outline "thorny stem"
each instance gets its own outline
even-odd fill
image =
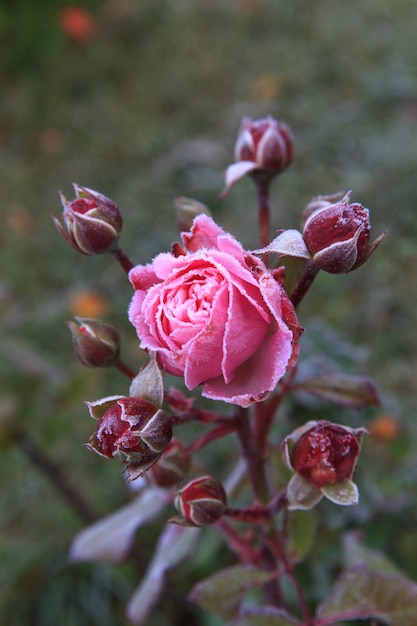
[[[308,261],[306,265],[303,273],[300,279],[294,289],[290,297],[290,299],[295,308],[296,308],[306,294],[320,270],[318,266],[312,261]]]
[[[90,524],[99,518],[99,516],[84,499],[81,494],[68,480],[62,470],[61,466],[51,459],[42,448],[27,432],[23,432],[19,430],[15,432],[13,437],[16,444],[25,455],[44,475],[55,488],[60,495],[83,522]]]
[[[111,253],[113,256],[117,261],[125,272],[128,273],[134,266],[134,265],[124,251],[119,247]]]

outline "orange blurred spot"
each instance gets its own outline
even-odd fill
[[[280,88],[280,83],[278,77],[274,74],[265,74],[258,79],[254,84],[252,89],[253,95],[256,99],[263,101],[269,101],[273,99],[278,95]]]
[[[57,129],[51,128],[46,128],[41,130],[38,137],[39,146],[44,152],[51,153],[57,153],[61,151],[63,146],[63,136],[62,132]]]
[[[389,414],[381,414],[372,420],[368,427],[369,432],[373,436],[383,440],[390,441],[395,439],[399,436],[400,430],[400,426],[396,418]]]
[[[33,219],[30,214],[25,208],[21,207],[14,207],[9,210],[6,217],[9,227],[14,234],[19,235],[25,235],[32,232],[34,227]]]
[[[79,291],[70,296],[69,303],[69,307],[73,315],[76,316],[86,318],[102,318],[108,310],[109,306],[108,300],[96,292],[90,291]]]
[[[90,13],[83,8],[75,6],[69,5],[61,10],[58,17],[58,23],[62,30],[72,39],[79,42],[85,42],[91,40],[96,33],[96,22]]]

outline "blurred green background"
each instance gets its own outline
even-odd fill
[[[317,542],[315,563],[303,573],[312,602],[319,600],[341,564],[338,546],[342,531],[360,526],[368,543],[387,552],[406,574],[417,581],[416,482],[417,477],[415,377],[417,366],[417,246],[417,137],[417,5],[414,0],[290,0],[89,0],[77,4],[88,13],[81,20],[70,13],[64,0],[1,0],[0,5],[0,206],[1,424],[0,525],[0,622],[13,626],[124,624],[123,607],[139,578],[131,567],[107,568],[67,564],[67,551],[72,537],[84,524],[28,457],[35,444],[53,460],[99,516],[112,511],[130,497],[118,465],[104,462],[81,447],[93,429],[82,400],[127,392],[126,382],[118,372],[84,370],[73,358],[70,336],[63,322],[74,315],[101,316],[121,328],[125,359],[134,368],[140,363],[136,338],[125,316],[132,289],[112,259],[79,256],[56,234],[50,216],[62,213],[57,190],[72,198],[71,181],[96,189],[118,202],[126,223],[121,244],[136,262],[146,262],[176,239],[173,199],[179,195],[192,196],[209,205],[216,220],[249,247],[256,247],[255,194],[250,180],[241,181],[224,200],[218,200],[241,118],[271,115],[290,124],[295,136],[295,159],[292,167],[275,182],[272,194],[273,228],[299,227],[300,212],[313,195],[353,189],[352,198],[370,208],[374,236],[388,228],[388,236],[369,264],[346,276],[321,275],[300,309],[300,321],[306,328],[306,351],[336,349],[352,371],[373,376],[384,400],[381,409],[358,417],[334,412],[327,414],[336,421],[364,422],[375,434],[365,443],[365,459],[357,473],[363,502],[351,512],[320,505],[321,542]],[[153,618],[158,625],[217,624],[180,600],[192,583],[224,561],[218,544],[207,535],[211,548],[170,578],[169,591]],[[153,529],[138,544],[145,563],[151,552]]]

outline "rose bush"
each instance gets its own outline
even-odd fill
[[[203,384],[202,396],[247,407],[255,402],[265,400],[288,369],[295,364],[298,354],[298,340],[301,330],[292,305],[277,275],[269,271],[260,259],[247,252],[233,236],[223,230],[208,216],[200,215],[195,220],[190,232],[182,233],[182,246],[175,244],[172,253],[158,254],[151,264],[135,266],[130,272],[129,277],[135,291],[129,310],[129,317],[141,341],[141,348],[157,354],[158,364],[166,371],[174,375],[183,376],[188,390]]]

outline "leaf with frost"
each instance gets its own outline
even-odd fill
[[[228,624],[227,626],[294,626],[301,623],[286,612],[284,609],[280,609],[272,606],[264,606],[245,610],[242,615]]]
[[[208,578],[201,581],[193,588],[189,596],[189,600],[193,601],[204,609],[212,612],[224,619],[230,619],[236,616],[241,602],[244,595],[249,589],[258,588],[262,586],[271,579],[271,574],[265,571],[249,565],[238,565],[221,570]]]
[[[150,611],[157,601],[163,589],[165,575],[168,570],[173,568],[195,551],[195,544],[201,529],[171,525],[167,525],[161,533],[155,552],[144,577],[131,598],[126,609],[127,617],[137,626],[144,624]]]
[[[171,498],[170,494],[166,490],[156,487],[146,487],[137,498],[111,515],[99,520],[78,533],[71,544],[69,556],[71,561],[89,561],[116,564],[122,562],[127,555],[132,545],[135,532],[141,526],[153,520],[165,507]]]
[[[159,408],[162,406],[164,394],[163,383],[163,379],[161,371],[157,364],[155,354],[144,365],[131,383],[130,388],[130,397],[144,398]]]
[[[382,621],[390,626],[415,626],[417,622],[417,585],[403,576],[390,572],[383,572],[372,570],[362,563],[347,570],[337,581],[327,598],[318,610],[318,617],[327,624],[337,624],[344,620],[349,620],[374,618]]]
[[[254,250],[253,252],[257,254],[272,253],[276,253],[282,256],[289,256],[307,260],[311,260],[311,256],[303,239],[302,233],[295,229],[282,230],[275,239],[267,246],[261,249]]]
[[[311,377],[296,382],[292,389],[307,392],[321,399],[331,403],[351,409],[359,409],[380,404],[380,402],[377,389],[374,382],[367,377],[351,375],[338,372],[326,372],[326,374]]]

